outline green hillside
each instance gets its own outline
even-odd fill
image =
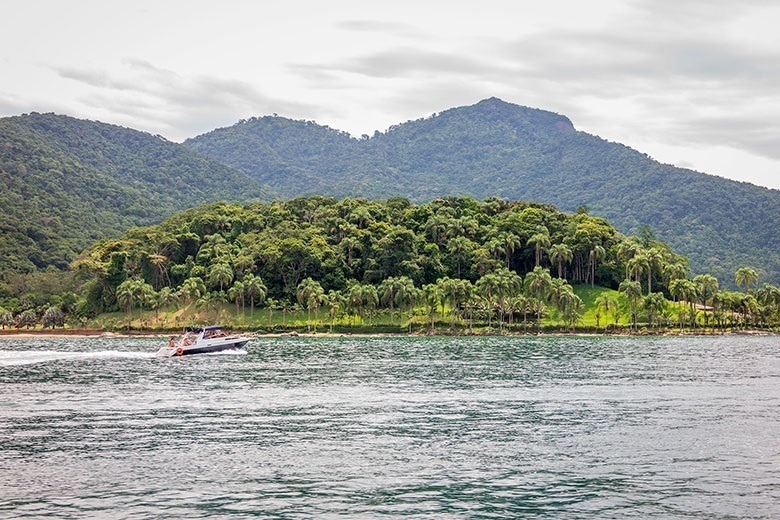
[[[223,165],[188,148],[149,134],[116,126],[51,114],[34,114],[0,119],[0,273],[31,271],[49,266],[66,268],[79,252],[96,240],[115,235],[133,226],[150,224],[183,209],[216,200],[251,200],[265,194],[259,185],[240,171]]]
[[[567,212],[586,205],[592,213],[605,217],[626,233],[635,233],[648,224],[659,237],[690,258],[694,272],[710,272],[726,284],[731,284],[734,271],[744,265],[755,265],[762,280],[780,281],[780,192],[662,164],[626,146],[576,130],[567,117],[545,111],[518,106],[492,98],[471,106],[451,109],[425,119],[400,124],[370,138],[354,139],[341,132],[309,122],[273,117],[254,118],[186,141],[186,145],[242,170],[261,183],[271,185],[284,197],[311,194],[378,197],[405,196],[420,202],[448,195],[469,195],[479,198],[494,196],[517,200],[532,200],[554,204]]]

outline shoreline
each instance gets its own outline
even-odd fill
[[[283,338],[287,337],[312,338],[336,338],[411,337],[415,338],[432,337],[451,337],[455,338],[474,337],[531,337],[560,336],[583,337],[661,337],[684,336],[775,336],[780,335],[778,331],[756,329],[736,330],[677,330],[627,332],[626,331],[612,332],[574,331],[570,332],[556,331],[544,331],[538,334],[533,332],[479,333],[454,333],[447,331],[428,333],[354,332],[300,332],[296,331],[267,333],[242,333],[254,338]],[[63,337],[86,338],[166,338],[180,333],[171,331],[139,330],[124,332],[117,332],[98,329],[63,329],[43,330],[5,329],[0,331],[0,338],[48,338]]]

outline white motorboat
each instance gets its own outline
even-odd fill
[[[240,349],[249,342],[251,338],[240,335],[227,335],[219,325],[205,327],[189,328],[180,336],[171,338],[168,345],[161,348],[156,355],[160,357],[168,357],[217,352],[228,350]]]

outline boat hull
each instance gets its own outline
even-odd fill
[[[204,344],[196,343],[192,345],[177,347],[164,347],[159,350],[157,355],[163,357],[169,357],[211,353],[239,349],[245,346],[251,340],[248,338],[225,338],[225,340],[216,342],[205,342]]]
[[[182,355],[187,355],[218,352],[228,350],[234,350],[239,349],[246,345],[249,341],[248,339],[241,339],[230,343],[210,345],[205,345],[201,346],[195,345],[188,347],[184,347],[183,350]]]

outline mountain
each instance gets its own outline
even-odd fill
[[[264,196],[264,190],[240,170],[226,166],[191,149],[156,136],[122,127],[57,115],[34,113],[0,119],[0,272],[25,272],[49,266],[65,268],[74,256],[96,240],[115,235],[133,226],[155,223],[179,210],[222,199],[244,201]]]
[[[275,117],[254,118],[187,140],[184,145],[239,169],[262,184],[273,186],[283,197],[312,194],[376,197],[405,196],[418,201],[449,195],[471,195],[478,198],[495,197],[551,203],[568,212],[587,205],[590,212],[605,217],[627,233],[635,233],[644,225],[649,225],[658,237],[689,257],[694,272],[710,272],[730,286],[735,269],[749,264],[758,269],[762,280],[780,282],[780,192],[658,163],[646,154],[575,129],[567,117],[490,98],[471,106],[454,108],[424,119],[402,123],[369,138],[355,139],[345,133],[308,122]]]

